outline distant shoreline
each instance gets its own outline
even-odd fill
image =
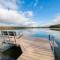
[[[35,28],[49,28],[47,27],[24,27],[12,26],[0,26],[0,30],[8,30],[12,29],[10,30],[19,29],[24,29]]]
[[[5,30],[16,29],[16,27],[10,26],[0,26],[0,30]]]
[[[50,28],[50,30],[60,31],[60,28]]]
[[[60,31],[60,28],[57,28],[53,27],[55,28],[45,27],[24,27],[12,26],[0,26],[0,30],[12,30],[23,29],[29,29],[34,28],[32,29],[37,28],[50,28],[48,29],[53,30]]]

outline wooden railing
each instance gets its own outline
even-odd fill
[[[51,48],[54,54],[54,50],[56,49],[54,49],[55,45],[55,41],[56,43],[55,38],[53,35],[49,35],[49,40]]]

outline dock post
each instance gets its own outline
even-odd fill
[[[51,48],[52,50],[52,45],[51,36],[49,33],[48,37]]]
[[[8,31],[7,30],[9,41],[10,43],[10,39]]]
[[[5,39],[3,34],[1,30],[1,34],[4,41],[3,40],[2,44],[5,43]]]
[[[14,35],[15,45],[16,43],[15,32],[14,31]]]
[[[53,38],[53,54],[54,52],[54,36]]]
[[[50,34],[49,36],[49,41],[50,39]]]
[[[52,35],[52,38],[50,34],[49,36],[49,40],[51,48],[54,54],[54,37]]]

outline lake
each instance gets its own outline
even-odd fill
[[[58,60],[59,59],[60,60],[60,35],[60,31],[57,31],[51,30],[47,28],[35,28],[37,29],[33,28],[31,29],[26,29],[14,30],[12,30],[17,32],[17,36],[18,35],[21,33],[24,33],[22,34],[26,37],[32,38],[33,40],[33,36],[35,38],[42,38],[46,39],[44,38],[49,39],[49,34],[52,38],[52,35],[54,37],[55,45],[56,58],[56,60]],[[51,40],[52,40],[52,39],[51,38]]]

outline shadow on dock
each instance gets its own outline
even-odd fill
[[[4,56],[3,56],[2,56],[1,60],[17,60],[17,59],[22,53],[22,51],[20,45],[18,46],[15,45],[13,46],[7,50],[3,52],[2,53]],[[5,58],[4,55],[5,56],[6,56]]]
[[[56,60],[60,60],[60,47],[54,47],[55,51],[54,49],[55,59]]]

